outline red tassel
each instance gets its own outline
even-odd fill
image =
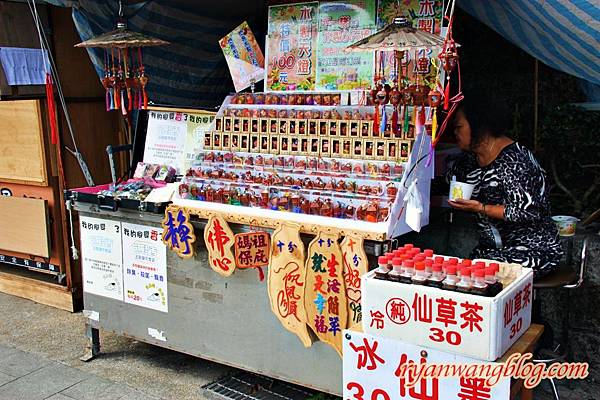
[[[375,108],[374,121],[374,131],[377,130],[378,132],[379,128],[379,108],[376,104]]]
[[[425,126],[426,121],[425,108],[424,106],[421,106],[421,109],[418,116],[419,116],[419,125],[421,126]]]
[[[392,126],[392,130],[395,136],[398,132],[398,107],[397,105],[394,109],[392,116],[392,123],[391,121]]]
[[[446,112],[449,108],[450,92],[450,82],[447,82],[444,95],[444,109]]]
[[[50,73],[46,73],[46,87],[47,103],[51,133],[51,143],[55,146],[58,142],[58,133],[56,115],[56,107],[55,100],[53,92],[53,84],[52,77]]]
[[[265,279],[265,275],[263,270],[262,267],[257,267],[257,268],[259,275],[259,279],[262,283]]]

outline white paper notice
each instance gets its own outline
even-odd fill
[[[82,264],[83,286],[84,292],[123,301],[123,271],[121,237],[121,222],[80,216],[80,232],[82,255]]]
[[[147,163],[174,166],[179,174],[183,163],[185,145],[187,133],[187,123],[182,120],[177,120],[173,119],[169,120],[158,119],[159,114],[162,118],[162,113],[150,113],[148,124],[143,161]]]
[[[125,302],[168,313],[167,275],[166,256],[166,248],[161,239],[161,229],[149,226],[126,223],[122,223],[123,235],[123,262],[124,280]]]
[[[176,168],[178,174],[182,174],[194,163],[197,154],[203,149],[205,131],[210,131],[214,118],[215,112],[200,111],[193,113],[174,111],[150,111],[149,116],[143,161],[147,163],[166,165]]]

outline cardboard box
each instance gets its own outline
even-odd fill
[[[463,380],[458,377],[447,377],[439,379],[424,379],[412,389],[405,387],[405,381],[396,374],[401,363],[428,364],[495,364],[410,344],[379,336],[364,333],[353,328],[343,331],[343,399],[357,399],[356,395],[362,393],[360,398],[381,400],[390,399],[472,399],[468,396],[473,394],[473,384],[477,384],[477,398],[499,400],[509,400],[511,391],[511,377],[503,377],[491,388],[483,387],[477,382],[470,380]]]
[[[413,344],[489,361],[497,360],[529,327],[531,323],[533,273],[531,269],[513,265],[504,264],[501,268],[512,268],[517,277],[494,298],[443,290],[436,288],[374,279],[374,271],[362,276],[362,293],[363,327],[365,333],[383,336]]]

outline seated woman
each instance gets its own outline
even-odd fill
[[[479,244],[471,253],[471,258],[483,258],[521,264],[533,269],[535,277],[543,276],[556,268],[563,254],[556,227],[551,219],[546,173],[527,148],[505,136],[510,118],[501,105],[473,102],[465,98],[457,110],[454,121],[454,131],[458,146],[465,154],[451,167],[448,177],[456,176],[457,180],[475,185],[471,200],[458,199],[448,203],[455,209],[477,213],[479,236]]]

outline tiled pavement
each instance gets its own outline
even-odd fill
[[[100,399],[111,400],[153,400],[157,399],[126,385],[114,382],[49,359],[6,346],[0,344],[0,399],[5,400],[96,400]]]

